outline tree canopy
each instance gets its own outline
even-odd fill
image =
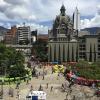
[[[38,61],[48,61],[48,59],[47,52],[48,54],[47,47],[47,42],[41,39],[38,39],[35,44],[33,44],[34,53],[37,58],[38,59],[40,60]]]
[[[75,68],[77,71],[79,75],[80,76],[84,77],[88,79],[98,79],[96,80],[100,79],[100,62],[98,62],[100,61],[94,62],[90,64],[86,61],[80,61],[76,64],[76,68]]]
[[[9,47],[7,47],[3,44],[0,43],[0,73],[1,71],[0,75],[4,75],[8,77],[18,77],[25,76],[27,72],[25,69],[24,65],[24,61],[25,61],[23,54],[21,53],[23,52],[17,51],[13,48]]]

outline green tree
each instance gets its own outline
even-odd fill
[[[96,79],[96,80],[100,79],[100,72],[99,68],[100,64],[100,61],[95,62],[91,64],[90,65],[87,61],[81,60],[75,65],[77,66],[76,69],[78,73],[79,76],[84,77],[88,79]]]
[[[25,69],[24,65],[20,63],[17,63],[17,64],[11,67],[10,66],[10,70],[9,77],[22,77],[26,75],[28,71],[26,70]]]
[[[38,39],[36,43],[34,44],[33,45],[34,51],[34,55],[41,61],[48,61],[48,59],[47,52],[48,54],[47,46],[47,42],[41,39]]]
[[[15,60],[16,63],[20,61],[23,63],[25,62],[25,59],[21,51],[17,51],[16,53]]]
[[[17,51],[13,48],[9,47],[6,47],[4,44],[0,44],[0,72],[3,72],[1,73],[0,74],[7,76],[13,77],[14,76],[22,76],[20,75],[25,76],[26,74],[27,73],[23,73],[26,72],[24,65],[24,61],[25,61],[23,54],[21,53],[23,52]],[[20,72],[21,71],[23,72]]]

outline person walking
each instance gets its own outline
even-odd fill
[[[19,89],[19,82],[17,82],[16,87],[16,89]]]
[[[43,72],[43,76],[42,80],[44,80],[44,74]]]
[[[51,86],[51,91],[50,89],[51,93],[53,90],[53,86]]]
[[[33,86],[31,84],[30,91],[33,91]]]
[[[9,96],[13,97],[14,93],[13,87],[12,89],[10,86],[9,91]]]
[[[46,87],[48,90],[48,84],[47,82]]]
[[[20,100],[20,98],[19,89],[17,92],[17,96],[18,100]]]
[[[40,86],[38,90],[39,91],[43,91],[43,88],[40,83]]]
[[[27,84],[26,82],[27,86],[29,83],[29,79],[27,79]]]

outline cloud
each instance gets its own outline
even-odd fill
[[[22,5],[28,3],[28,0],[4,0],[4,2],[14,5]]]
[[[33,14],[29,8],[29,4],[28,6],[30,0],[0,0],[0,12],[4,14],[5,16],[9,18],[9,20],[20,20],[18,19],[27,20],[34,20],[36,18],[34,14],[33,16]]]
[[[4,12],[10,5],[2,0],[0,0],[0,12],[1,12],[5,14]]]
[[[17,19],[20,20],[18,19],[27,20],[35,20],[36,19],[35,15],[31,15],[33,14],[31,13],[27,10],[28,9],[23,6],[20,8],[20,6],[19,6],[14,7],[16,8],[10,7],[7,9],[6,9],[5,13],[8,18],[10,19],[17,20]]]
[[[12,22],[19,24],[19,23],[28,22],[32,23],[35,28],[37,28],[43,33],[47,32],[48,26],[44,25],[41,26],[39,23],[48,22],[48,21],[52,21],[56,18],[55,17],[61,12],[59,11],[62,4],[62,0],[0,0],[0,15],[3,15],[1,16],[0,17],[0,21],[3,20],[4,24],[8,23],[12,25]],[[72,15],[74,11],[76,6],[78,6],[78,8],[81,14],[81,16],[95,16],[94,18],[90,19],[82,19],[82,28],[84,27],[95,26],[99,25],[99,19],[100,9],[99,0],[63,0],[63,2],[66,8],[66,13],[71,16],[73,16]],[[98,13],[97,15],[97,11],[98,9]]]
[[[96,8],[98,8],[97,11],[97,12],[93,18],[89,19],[85,19],[81,20],[81,27],[82,29],[92,27],[100,27],[100,5]]]
[[[87,19],[81,20],[81,27],[83,30],[83,28],[96,27],[100,27],[100,15],[94,15],[96,16],[91,19]]]
[[[47,34],[48,32],[48,27],[46,26],[34,23],[27,23],[24,25],[29,26],[30,26],[31,31],[36,30],[38,30],[38,34],[42,34],[40,33],[44,34]],[[17,24],[17,27],[23,26],[23,23],[19,24]]]
[[[57,14],[59,14],[59,10],[62,4],[62,1],[60,0],[0,0],[0,3],[2,3],[0,7],[0,9],[4,10],[5,15],[9,18],[12,19],[11,16],[8,15],[12,14],[10,15],[14,14],[13,16],[15,17],[13,17],[14,19],[17,15],[17,19],[19,14],[20,15],[23,14],[23,17],[25,13],[25,16],[28,16],[27,19],[31,16],[35,16],[37,20],[38,19],[40,21],[49,20],[54,19]],[[64,4],[66,8],[66,13],[72,16],[72,14],[77,4],[78,6],[78,7],[81,13],[81,15],[94,15],[92,14],[96,13],[96,7],[99,1],[97,0],[91,0],[91,3],[90,0],[78,0],[78,3],[76,0],[72,0],[66,1],[68,0],[63,0],[64,2]],[[22,10],[23,12],[23,13],[21,12]],[[18,15],[17,14],[18,12]]]
[[[98,15],[100,15],[100,5],[98,5]]]

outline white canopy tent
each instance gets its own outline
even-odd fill
[[[32,100],[33,95],[34,96],[37,96],[38,98],[38,100],[46,100],[46,93],[43,91],[33,91],[29,92],[29,94],[27,96],[28,99],[25,100]]]

